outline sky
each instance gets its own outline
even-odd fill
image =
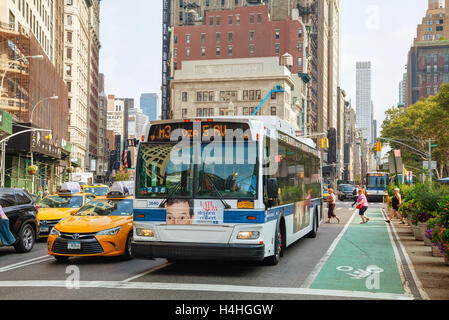
[[[374,117],[380,125],[384,119],[384,111],[398,102],[398,86],[404,72],[407,61],[407,55],[416,33],[417,24],[421,22],[427,8],[428,0],[343,0],[342,17],[341,87],[345,90],[355,109],[356,85],[355,65],[357,61],[372,61],[372,98],[374,106]],[[109,0],[101,2],[100,39],[102,47],[100,54],[100,72],[105,74],[105,94],[113,94],[121,98],[134,98],[136,106],[139,106],[140,93],[160,93],[161,79],[162,0]]]

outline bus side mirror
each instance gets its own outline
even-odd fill
[[[277,199],[279,196],[279,187],[278,182],[276,178],[270,178],[269,180],[268,178],[267,189],[267,195],[269,199]]]

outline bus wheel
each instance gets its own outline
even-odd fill
[[[265,263],[272,266],[277,265],[283,255],[284,243],[284,235],[282,231],[281,224],[277,227],[277,235],[275,243],[275,253],[274,255],[267,258],[266,257]]]
[[[315,209],[315,211],[313,219],[313,223],[312,230],[305,236],[308,238],[315,238],[317,237],[318,225],[318,216],[317,209]]]

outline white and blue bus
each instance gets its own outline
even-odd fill
[[[323,219],[321,159],[312,140],[297,140],[291,125],[276,117],[215,117],[211,119],[203,118],[152,122],[146,126],[139,146],[136,169],[132,253],[134,257],[143,259],[164,258],[171,260],[242,260],[265,261],[270,264],[277,264],[285,249],[298,240],[306,236],[314,238]]]
[[[387,187],[389,183],[389,177],[388,173],[380,172],[371,172],[366,174],[366,189],[365,191],[367,199],[370,203],[372,201],[383,202],[388,194],[387,191]]]

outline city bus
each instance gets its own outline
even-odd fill
[[[366,175],[366,195],[368,202],[372,201],[383,202],[387,193],[387,187],[389,183],[389,176],[387,173],[377,172],[373,172]]]
[[[323,220],[322,177],[322,161],[312,140],[295,139],[295,132],[288,123],[276,117],[259,117],[222,117],[161,121],[156,121],[146,125],[138,147],[135,187],[132,252],[135,258],[145,259],[164,258],[171,260],[230,260],[261,261],[276,266],[287,247],[304,237],[315,238],[319,227]]]

